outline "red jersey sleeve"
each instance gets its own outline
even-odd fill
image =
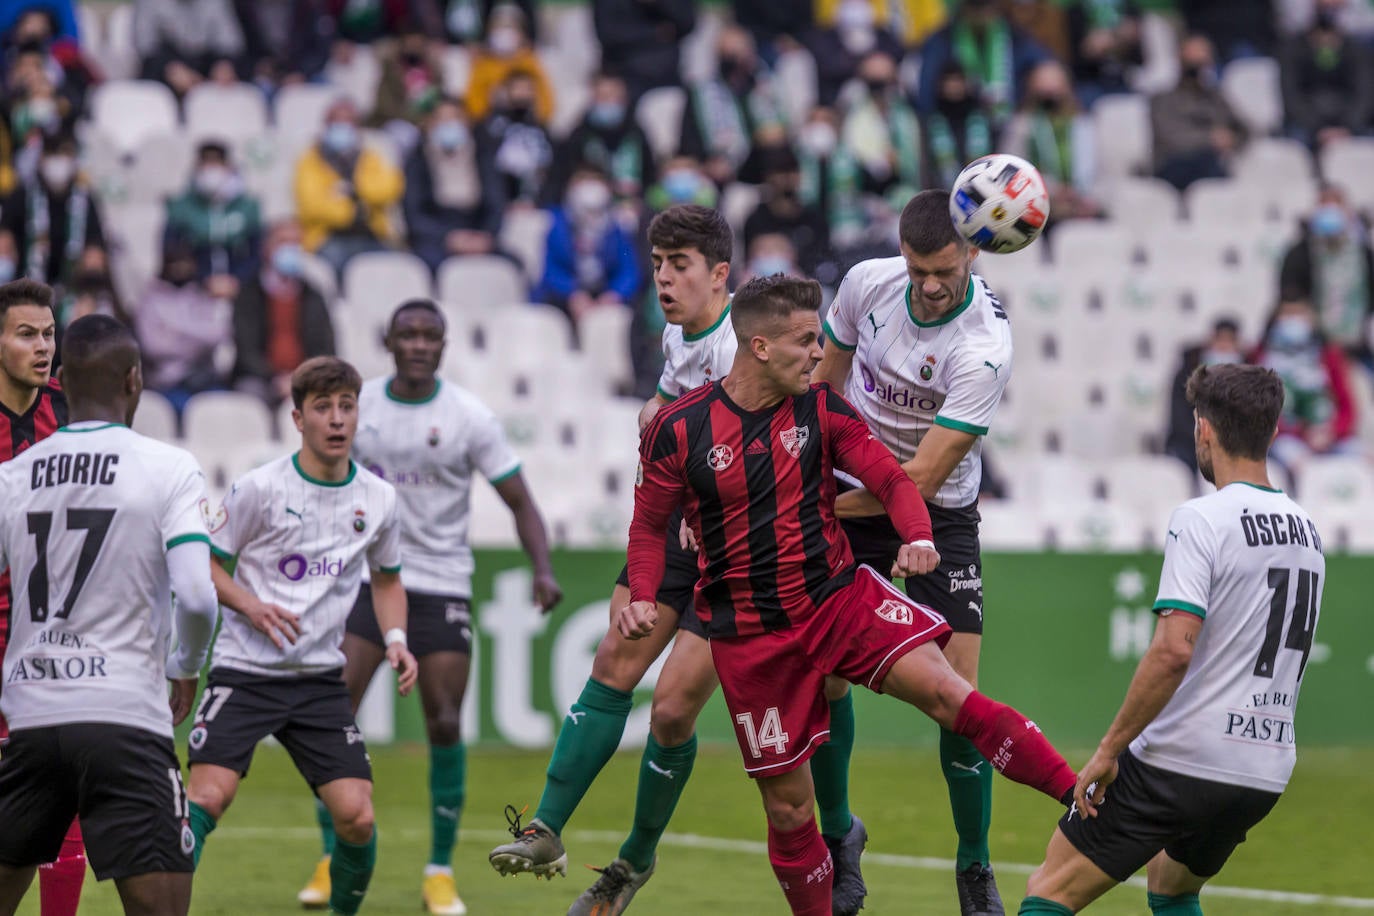
[[[664,571],[666,525],[680,503],[686,486],[683,474],[682,450],[676,427],[660,414],[645,431],[641,440],[639,469],[636,477],[634,514],[630,525],[627,564],[632,601],[655,601]]]
[[[932,524],[925,503],[917,487],[890,451],[872,435],[867,425],[845,399],[825,385],[823,389],[822,409],[826,415],[831,454],[836,467],[857,478],[883,505],[894,526],[904,541],[933,540]]]

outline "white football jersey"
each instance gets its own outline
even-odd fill
[[[264,602],[276,604],[300,617],[301,633],[295,644],[279,649],[238,612],[223,610],[220,633],[213,649],[213,666],[270,676],[315,674],[342,667],[345,659],[341,648],[347,618],[356,600],[365,563],[372,569],[395,573],[401,569],[400,529],[395,488],[352,461],[348,478],[338,483],[307,478],[294,454],[254,469],[235,482],[211,524],[212,551],[222,559],[236,558],[234,578]]]
[[[737,341],[731,320],[731,308],[728,304],[714,325],[696,334],[686,334],[681,326],[670,324],[665,327],[662,336],[662,347],[665,363],[657,388],[658,394],[666,400],[671,401],[702,385],[722,378],[729,373],[736,353]]]
[[[1286,493],[1234,482],[1215,493],[1186,502],[1175,510],[1169,523],[1161,582],[1155,609],[1197,614],[1205,620],[1188,672],[1178,690],[1158,716],[1130,746],[1133,754],[1148,764],[1194,777],[1275,792],[1283,791],[1296,761],[1294,718],[1299,689],[1319,615],[1325,568],[1320,536],[1310,517]]]
[[[352,451],[357,462],[396,488],[401,516],[401,552],[407,590],[471,598],[471,577],[475,567],[468,541],[470,518],[469,504],[473,476],[479,474],[495,485],[519,472],[521,466],[494,414],[471,393],[442,380],[429,398],[414,403],[396,398],[388,390],[389,377],[369,380],[361,389],[358,430]]]
[[[172,594],[165,553],[183,541],[207,540],[204,474],[188,452],[137,434],[123,425],[87,422],[66,426],[0,467],[0,568],[8,563],[12,574],[13,608],[0,697],[0,710],[14,730],[72,723],[106,723],[131,726],[170,737],[172,732],[165,664],[173,629]]]
[[[950,314],[934,322],[920,322],[913,315],[910,303],[910,285],[903,257],[863,261],[847,272],[825,321],[827,340],[855,354],[851,372],[845,383],[845,395],[879,438],[904,463],[912,458],[926,432],[936,424],[979,436],[930,502],[944,508],[965,507],[976,501],[981,479],[981,447],[1012,370],[1012,335],[1005,311],[979,275],[972,275],[965,300]]]

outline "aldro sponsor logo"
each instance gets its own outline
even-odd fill
[[[290,581],[297,582],[309,577],[339,577],[343,571],[343,560],[325,557],[320,559],[310,559],[299,553],[293,553],[283,557],[277,564],[278,571]]]
[[[864,391],[892,406],[919,412],[933,413],[938,410],[939,403],[927,393],[891,384],[879,384],[872,371],[868,367],[860,365]]]
[[[438,473],[434,471],[410,468],[402,468],[388,469],[377,462],[366,466],[370,472],[398,488],[429,487],[436,487],[440,485],[441,481]]]

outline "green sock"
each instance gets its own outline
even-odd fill
[[[681,745],[662,747],[650,734],[642,758],[632,832],[620,849],[619,856],[628,861],[638,873],[648,870],[654,861],[656,847],[680,798],[692,771],[697,750],[697,739],[695,734]]]
[[[817,748],[810,761],[821,832],[825,836],[843,838],[850,830],[852,819],[848,798],[849,766],[855,739],[855,720],[851,690],[842,697],[830,702],[830,732],[829,741]]]
[[[1018,911],[1019,916],[1027,916],[1027,914],[1054,914],[1054,916],[1072,916],[1073,910],[1061,904],[1038,897],[1027,897],[1022,902]]]
[[[1149,907],[1153,916],[1202,916],[1203,912],[1198,894],[1187,894],[1175,896],[1169,896],[1148,892],[1147,897]]]
[[[954,824],[958,838],[956,861],[958,870],[963,871],[974,863],[989,864],[988,835],[991,816],[992,768],[970,740],[942,728],[939,745],[941,768],[946,780]]]
[[[547,770],[545,787],[535,817],[556,834],[561,833],[567,821],[596,777],[615,751],[621,739],[632,704],[631,694],[609,687],[589,678],[561,729]]]
[[[429,864],[450,867],[465,796],[466,756],[464,744],[460,743],[446,747],[430,746],[429,784],[431,800],[432,843]]]
[[[215,829],[217,822],[207,811],[194,802],[189,802],[190,824],[194,838],[193,859],[193,867],[198,867],[206,837]]]
[[[317,822],[321,831],[323,856],[331,856],[335,847],[336,837],[332,817],[323,802],[317,797],[315,802]]]
[[[353,916],[359,909],[373,873],[376,860],[376,828],[365,844],[355,845],[337,837],[330,864],[331,893],[329,907],[331,912]]]

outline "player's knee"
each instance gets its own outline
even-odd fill
[[[430,744],[439,747],[451,747],[461,741],[461,715],[457,708],[445,709],[426,721],[427,736]]]
[[[849,682],[843,679],[832,675],[833,676],[827,676],[824,682],[824,694],[827,701],[832,702],[842,699],[850,690],[850,686]]]
[[[196,780],[194,774],[187,789],[187,799],[203,810],[212,818],[219,820],[232,802],[235,794],[235,789],[210,780]]]
[[[766,815],[771,826],[778,831],[788,832],[798,829],[808,821],[814,819],[814,803],[810,797],[803,799],[770,794],[763,799]]]
[[[613,627],[603,638],[597,649],[593,662],[591,676],[596,681],[608,687],[628,693],[633,691],[641,679],[646,669],[633,654],[630,642],[622,637]]]
[[[676,693],[664,696],[655,695],[652,702],[650,728],[655,739],[661,746],[670,747],[682,744],[691,738],[695,730],[695,724],[699,710],[698,706],[688,698]]]
[[[346,842],[357,845],[365,844],[372,836],[375,824],[373,807],[370,798],[363,797],[349,800],[332,812],[336,834]]]

